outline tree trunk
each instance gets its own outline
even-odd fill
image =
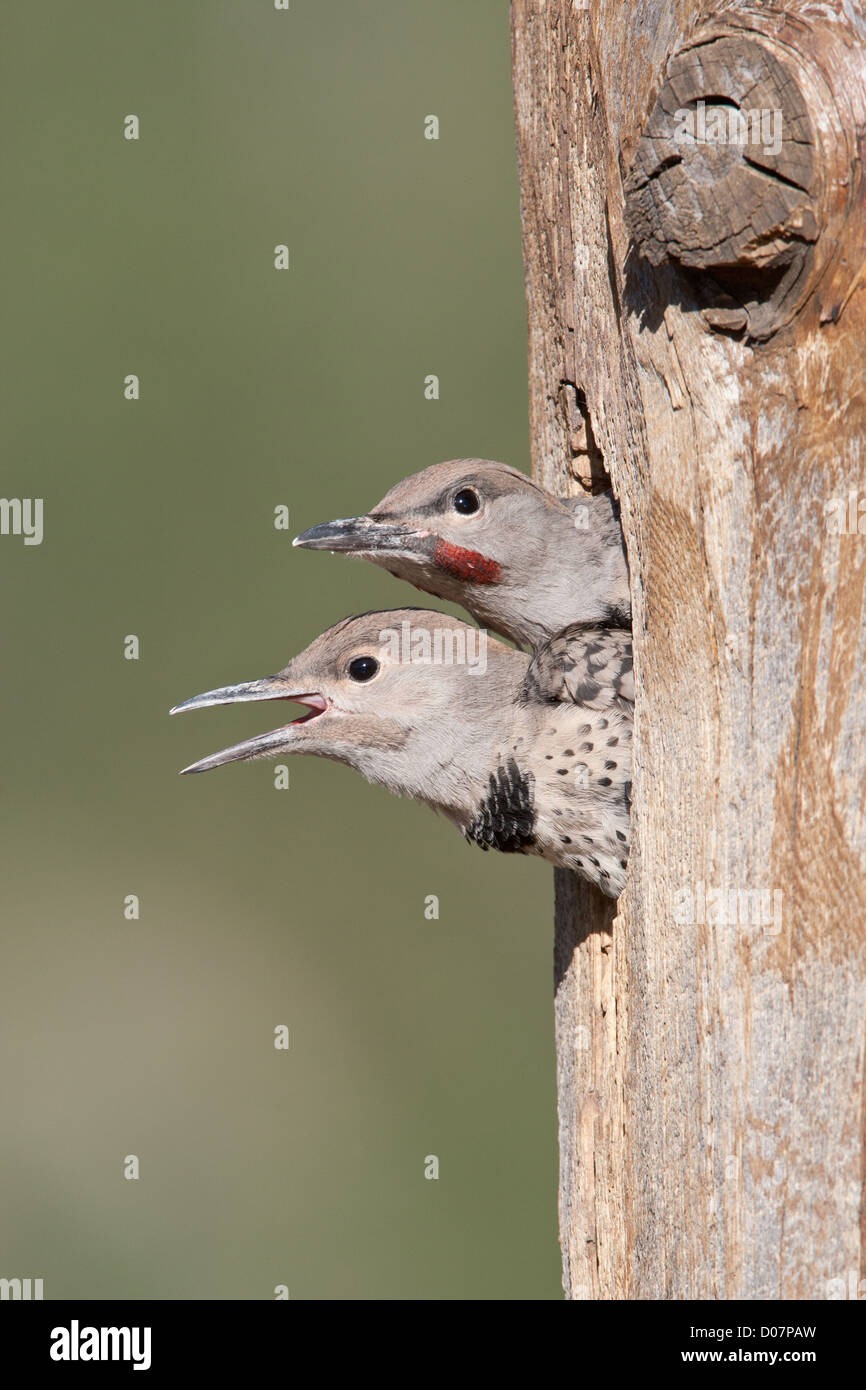
[[[637,690],[632,854],[627,889],[616,909],[565,873],[557,873],[556,1010],[561,1160],[560,1209],[565,1291],[568,1298],[836,1298],[863,1295],[866,978],[866,319],[863,160],[866,122],[866,33],[862,5],[846,0],[777,6],[671,0],[513,0],[513,60],[529,319],[531,420],[535,475],[554,492],[612,483],[621,501],[632,579]]]

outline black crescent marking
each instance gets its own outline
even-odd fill
[[[490,775],[487,794],[465,833],[467,838],[485,850],[492,848],[505,853],[518,853],[534,846],[536,818],[533,796],[534,780],[532,774],[523,772],[512,758]]]

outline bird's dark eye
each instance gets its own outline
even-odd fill
[[[361,656],[352,660],[348,666],[348,674],[353,681],[364,682],[375,676],[379,669],[379,662],[371,656]]]
[[[453,501],[454,509],[459,513],[465,515],[469,515],[478,511],[480,506],[480,501],[476,492],[470,488],[463,488],[455,494]]]

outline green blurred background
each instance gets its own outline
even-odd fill
[[[290,790],[276,790],[266,761],[180,781],[180,766],[270,725],[248,706],[169,721],[168,706],[203,689],[273,671],[345,613],[417,602],[414,592],[371,566],[291,549],[291,536],[311,523],[368,509],[397,478],[446,457],[476,454],[528,466],[525,322],[505,0],[296,0],[282,13],[268,0],[17,0],[4,6],[0,52],[4,190],[2,496],[45,498],[44,544],[0,536],[6,678],[3,683],[2,1194],[0,1276],[43,1278],[45,1298],[269,1298],[280,1283],[297,1299],[558,1299],[551,874],[534,861],[477,853],[446,823],[322,760],[290,760]],[[126,374],[140,375],[141,400],[124,400]],[[124,920],[125,895],[140,895],[140,921]],[[291,507],[291,531],[273,529],[277,505]],[[139,141],[122,138],[125,115],[140,117]],[[276,244],[290,246],[291,269],[274,270]],[[276,1025],[290,1027],[290,1051],[273,1049]],[[424,919],[425,895],[440,896],[439,921]],[[124,660],[125,635],[140,638],[140,660]],[[139,1156],[140,1180],[123,1178],[125,1155]],[[439,116],[439,142],[424,139],[426,115]],[[440,376],[440,400],[424,398],[427,374]],[[439,1156],[440,1180],[424,1180],[427,1154]]]

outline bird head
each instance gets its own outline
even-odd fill
[[[304,706],[307,712],[289,723],[213,754],[182,770],[186,773],[204,772],[230,762],[299,753],[329,758],[349,765],[369,780],[447,811],[471,810],[488,778],[498,747],[509,737],[509,720],[528,667],[528,657],[488,637],[486,633],[435,611],[402,609],[351,617],[327,630],[275,675],[205,692],[174,707],[172,713],[247,701],[285,701]]]
[[[572,609],[575,605],[575,573],[562,574],[563,558],[576,560],[575,544],[579,542],[573,512],[518,470],[491,460],[461,459],[434,465],[401,481],[366,515],[326,522],[301,533],[292,543],[303,548],[345,553],[363,557],[430,594],[463,604],[478,620],[519,641],[536,640],[545,633],[552,591],[567,585]],[[579,611],[568,614],[565,621],[577,620],[585,616]],[[585,620],[601,620],[598,614],[588,613]]]

